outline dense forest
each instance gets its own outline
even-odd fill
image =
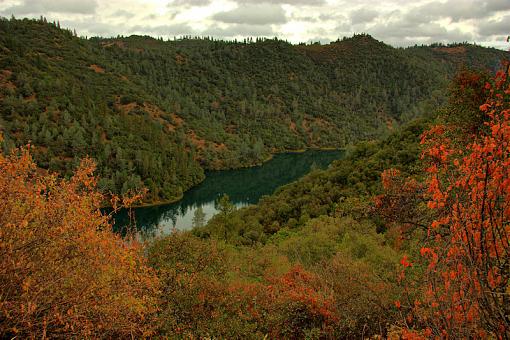
[[[0,338],[344,339],[361,338],[419,339],[460,338],[510,338],[510,67],[503,51],[466,44],[418,46],[397,50],[363,33],[328,44],[292,44],[276,39],[229,41],[190,37],[168,41],[149,37],[83,38],[42,18],[38,20],[0,19]],[[333,162],[327,169],[318,169],[262,198],[257,204],[237,209],[226,195],[217,201],[219,213],[205,224],[200,212],[194,218],[195,229],[140,243],[134,235],[113,233],[113,213],[143,201],[173,200],[204,178],[204,170],[244,167],[258,164],[277,152],[308,148],[345,148],[345,158]]]
[[[510,65],[493,75],[465,70],[456,75],[449,87],[445,106],[401,125],[379,140],[358,142],[347,149],[348,155],[324,170],[318,169],[260,201],[257,205],[236,209],[225,196],[218,201],[219,213],[205,225],[188,232],[176,232],[145,245],[112,232],[111,218],[100,207],[105,198],[100,189],[101,180],[94,176],[95,164],[91,158],[84,158],[70,179],[40,170],[34,162],[32,147],[22,147],[0,155],[0,308],[0,337],[145,338],[347,339],[356,338],[423,339],[452,338],[510,338],[510,228]],[[113,198],[112,206],[129,205],[141,197]]]
[[[446,90],[451,79],[463,67],[495,71],[504,55],[503,51],[467,44],[420,46],[397,50],[363,33],[328,44],[293,45],[277,39],[248,39],[244,41],[222,41],[209,38],[183,38],[167,41],[144,36],[108,38],[79,38],[75,33],[45,20],[18,20],[1,18],[0,23],[0,125],[4,140],[4,152],[31,143],[33,158],[38,167],[70,177],[84,156],[91,156],[96,162],[100,191],[122,194],[144,187],[150,190],[144,201],[176,200],[186,190],[204,179],[204,169],[235,168],[259,164],[276,152],[310,148],[341,148],[366,140],[366,154],[374,147],[373,140],[390,134],[412,120],[434,111],[446,102]],[[260,228],[277,229],[288,212],[299,225],[316,214],[314,201],[309,210],[274,212],[273,227],[259,218]],[[415,157],[415,150],[408,150],[408,155],[398,151],[402,160]],[[360,174],[374,180],[374,173]],[[329,212],[334,206],[320,208]]]

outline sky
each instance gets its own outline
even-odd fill
[[[505,40],[510,33],[510,0],[345,0],[0,0],[0,16],[9,17],[13,14],[16,18],[27,17],[39,18],[42,14],[50,21],[58,20],[62,27],[75,29],[80,36],[100,36],[107,37],[136,34],[167,38],[184,35],[209,36],[224,39],[242,39],[246,37],[277,37],[294,43],[319,41],[325,43],[356,33],[368,33],[377,39],[397,47],[438,42],[474,42],[478,44],[508,50],[510,46]]]

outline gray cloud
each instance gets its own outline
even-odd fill
[[[61,27],[67,27],[75,29],[84,34],[82,35],[97,36],[108,37],[115,36],[119,34],[124,34],[127,32],[119,32],[117,26],[107,23],[92,21],[80,21],[60,20]]]
[[[195,7],[193,6],[201,7],[209,5],[212,1],[210,0],[173,0],[167,4],[167,7],[171,8],[178,7]]]
[[[271,37],[276,35],[270,26],[267,25],[263,26],[259,25],[239,24],[229,25],[227,28],[222,28],[216,25],[213,26],[199,33],[204,36],[212,36],[224,38],[232,38],[237,36],[252,37],[263,36],[267,37]]]
[[[503,40],[510,32],[510,0],[386,0],[375,3],[370,0],[228,0],[238,6],[232,10],[225,10],[221,0],[166,0],[167,8],[162,10],[160,2],[144,0],[0,0],[0,15],[38,18],[41,14],[52,20],[59,20],[63,27],[76,28],[79,34],[86,35],[114,36],[135,33],[170,37],[174,35],[205,35],[227,38],[242,36],[275,36],[295,42],[306,41],[327,41],[356,32],[365,32],[373,35],[378,39],[393,45],[404,46],[416,43],[467,41],[474,41],[506,49],[508,45]],[[189,9],[210,6],[211,11]]]
[[[510,34],[510,14],[503,17],[499,21],[494,20],[486,21],[479,24],[478,31],[479,34],[485,37],[496,35],[504,36]]]
[[[482,17],[486,15],[486,13],[480,9],[480,1],[472,0],[451,0],[445,3],[437,2],[433,2],[416,9],[419,14],[430,19],[443,18],[448,17],[457,22],[463,19],[468,19]]]
[[[341,15],[334,14],[328,13],[322,13],[324,14],[320,14],[318,18],[322,21],[335,20],[341,18],[341,19],[345,19],[345,17]]]
[[[457,22],[468,19],[472,19],[485,18],[499,11],[510,10],[510,0],[487,0],[483,1],[477,0],[449,0],[445,2],[435,1],[411,9],[409,14],[421,18],[421,22],[435,20],[442,18],[451,18],[453,22]]]
[[[187,24],[170,24],[168,25],[147,26],[145,25],[136,25],[129,28],[129,33],[146,34],[150,34],[160,36],[169,36],[192,35],[197,33]]]
[[[256,4],[262,3],[279,4],[300,5],[314,6],[321,5],[325,4],[327,2],[324,0],[236,0],[236,2],[243,4],[255,3]]]
[[[341,33],[345,34],[353,31],[352,26],[347,22],[340,22],[335,28],[335,34],[339,35]]]
[[[150,21],[152,21],[157,19],[157,15],[153,14],[150,14],[146,16],[142,19],[145,21],[145,20]]]
[[[4,13],[8,15],[12,14],[15,15],[25,15],[30,14],[43,15],[49,12],[54,13],[92,14],[94,14],[97,8],[98,4],[96,0],[57,0],[59,1],[51,0],[24,0],[21,4],[12,6],[2,11]]]
[[[379,16],[379,12],[378,12],[374,9],[366,8],[362,8],[351,12],[350,17],[352,24],[368,23],[372,21],[377,17]]]
[[[494,14],[510,10],[510,0],[488,0],[484,1],[470,0],[449,0],[445,2],[436,1],[402,10],[396,10],[383,16],[379,16],[379,20],[373,25],[365,26],[367,32],[386,42],[396,45],[404,46],[415,43],[450,42],[473,41],[478,40],[491,41],[490,37],[506,34],[510,29],[510,13],[499,20],[491,19]],[[467,28],[474,28],[466,31],[458,28],[453,29],[440,25],[436,20],[447,18]]]
[[[292,20],[308,22],[309,23],[317,23],[319,20],[320,19],[312,16],[304,15],[293,15],[291,18]]]
[[[315,37],[317,38],[312,38],[307,40],[306,43],[310,44],[315,43],[328,44],[332,42],[332,40],[330,39],[319,37]]]
[[[128,11],[121,9],[112,14],[113,17],[117,17],[130,18],[134,17],[134,13],[132,13]]]
[[[230,11],[217,13],[213,17],[214,20],[224,22],[222,23],[235,24],[262,25],[275,24],[281,24],[287,22],[284,9],[280,5],[266,4],[263,3],[258,5],[250,4],[242,5]]]
[[[470,32],[463,32],[458,29],[447,30],[446,28],[437,23],[421,23],[417,24],[404,20],[384,23],[375,25],[369,32],[377,38],[381,39],[386,42],[401,46],[411,43],[453,42],[472,41],[474,37]]]
[[[489,0],[485,1],[485,9],[488,11],[493,12],[502,11],[506,11],[510,10],[510,1],[506,0]]]
[[[239,4],[259,4],[263,3],[268,4],[282,4],[295,5],[318,6],[323,5],[327,2],[324,0],[232,0]],[[168,7],[181,6],[185,7],[202,6],[206,6],[212,3],[214,0],[173,0],[167,4]]]

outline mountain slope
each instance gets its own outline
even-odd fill
[[[277,40],[258,40],[252,43],[243,43],[196,39],[165,41],[139,36],[111,39],[83,39],[44,21],[1,19],[0,24],[0,126],[4,131],[7,147],[29,143],[36,145],[36,161],[42,167],[68,174],[82,157],[89,155],[97,160],[102,189],[114,192],[124,192],[143,185],[150,189],[152,200],[177,199],[183,191],[202,180],[204,169],[233,168],[261,163],[272,152],[304,148],[343,147],[355,141],[372,139],[385,134],[395,126],[428,112],[444,101],[444,92],[450,77],[462,66],[493,69],[504,56],[503,51],[466,45],[454,47],[422,47],[395,49],[366,35],[359,35],[326,45],[293,45]]]

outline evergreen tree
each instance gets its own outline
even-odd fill
[[[204,212],[202,207],[200,206],[195,210],[194,215],[192,220],[192,224],[194,228],[198,228],[204,226],[206,214]]]

